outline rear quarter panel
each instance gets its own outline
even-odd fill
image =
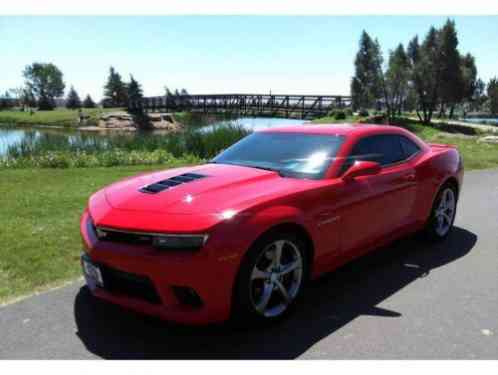
[[[437,193],[443,184],[451,178],[456,179],[459,192],[463,181],[463,168],[460,163],[460,156],[458,151],[454,146],[434,144],[429,144],[429,149],[416,163],[415,167],[416,171],[418,184],[417,201],[415,206],[416,214],[419,224],[424,225],[429,216],[432,206]]]

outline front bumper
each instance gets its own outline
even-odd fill
[[[89,215],[86,211],[81,218],[80,228],[83,241],[84,251],[82,258],[98,267],[121,274],[126,278],[133,278],[134,284],[146,285],[147,291],[132,293],[123,288],[109,288],[106,284],[106,273],[104,272],[103,286],[87,278],[87,284],[93,295],[138,312],[185,324],[204,324],[228,320],[230,313],[232,292],[242,252],[227,248],[219,249],[216,241],[209,243],[198,252],[159,252],[151,248],[103,241],[98,240],[90,223]],[[195,291],[202,301],[201,306],[193,306],[183,303],[175,292],[173,287],[187,287]],[[151,294],[150,286],[157,294],[158,299],[143,297]]]

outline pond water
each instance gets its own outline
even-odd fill
[[[465,118],[464,121],[467,122],[475,124],[494,125],[498,126],[498,118]]]
[[[50,138],[51,134],[54,142],[60,142],[61,139],[71,142],[98,143],[106,142],[107,139],[122,137],[141,139],[151,137],[167,137],[164,131],[128,132],[124,133],[119,131],[93,132],[43,127],[29,128],[4,128],[0,127],[0,156],[5,154],[10,146],[18,145],[24,141],[37,139],[41,137]],[[261,118],[257,117],[249,118],[248,117],[234,120],[227,120],[215,122],[209,125],[198,127],[201,132],[208,132],[220,126],[229,124],[236,125],[248,130],[259,130],[267,128],[291,125],[299,125],[304,123],[304,120],[269,118]]]

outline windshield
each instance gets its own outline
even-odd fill
[[[214,158],[212,162],[222,164],[231,164],[273,170],[284,176],[315,179],[322,178],[331,162],[335,157],[339,148],[343,141],[344,136],[295,133],[265,132],[256,132],[244,138]]]

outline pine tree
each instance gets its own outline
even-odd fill
[[[484,103],[487,99],[486,94],[486,85],[484,81],[482,79],[478,78],[476,81],[473,96],[471,102],[471,110],[473,111],[477,111],[481,110]]]
[[[417,95],[417,115],[422,122],[428,124],[431,120],[435,109],[439,99],[443,62],[443,57],[441,52],[440,43],[439,31],[431,27],[424,40],[420,46],[417,38],[412,39],[408,47],[408,55],[411,66],[411,81],[414,89]]]
[[[356,108],[366,109],[372,107],[382,95],[381,90],[381,73],[379,69],[382,65],[382,57],[378,41],[371,38],[364,30],[360,38],[359,47],[355,60],[355,73],[351,84],[353,105]]]
[[[477,89],[478,91],[477,68],[475,62],[475,57],[468,53],[461,58],[461,67],[460,65],[462,80],[462,92],[461,99],[465,101],[470,103],[471,107],[474,106],[475,96]],[[452,117],[452,112],[449,117]],[[482,93],[482,86],[480,87]],[[480,84],[482,85],[482,82]]]
[[[387,110],[388,120],[393,121],[397,114],[401,114],[402,105],[408,94],[409,64],[408,57],[402,44],[399,44],[395,50],[390,52],[387,71],[384,75],[384,81],[383,85],[384,91],[384,98]]]
[[[164,86],[165,94],[165,96],[172,96],[174,95],[171,91],[167,86]]]
[[[130,75],[130,81],[128,85],[128,100],[129,102],[133,102],[138,101],[143,98],[143,92],[140,84],[134,79],[133,75]]]
[[[462,101],[464,97],[464,84],[461,66],[461,61],[460,54],[458,50],[458,39],[454,21],[448,20],[438,34],[441,58],[441,74],[440,91],[439,95],[441,102],[440,116],[444,113],[446,104],[450,107],[450,117],[451,119],[456,104]]]
[[[487,95],[489,99],[489,109],[492,115],[498,115],[498,78],[495,77],[489,81],[487,88]]]
[[[120,106],[126,106],[128,102],[128,94],[126,84],[122,80],[121,75],[111,66],[107,82],[104,87],[104,100],[113,106],[119,107]]]
[[[70,109],[74,109],[81,108],[81,101],[78,94],[72,85],[71,87],[66,100],[66,108]]]
[[[87,95],[83,102],[83,107],[86,108],[95,108],[96,106],[95,102],[93,100],[90,95]]]

